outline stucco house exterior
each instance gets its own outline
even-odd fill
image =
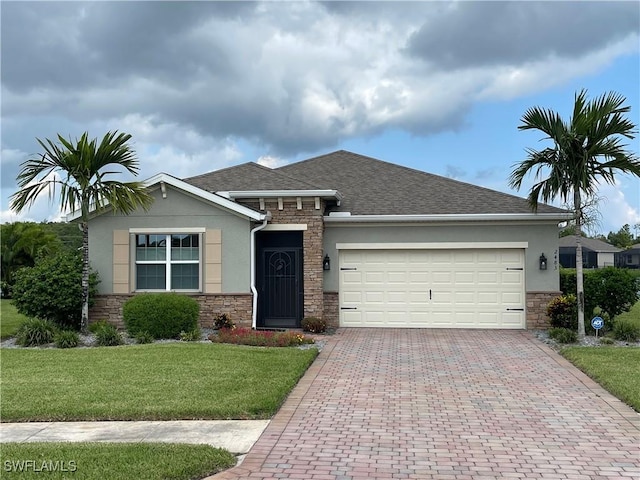
[[[258,328],[296,328],[304,316],[324,317],[330,325],[347,327],[470,328],[536,328],[546,325],[544,311],[549,300],[559,294],[558,255],[558,223],[569,219],[570,213],[544,204],[533,214],[525,199],[345,151],[339,151],[273,169],[249,163],[183,179],[160,173],[146,182],[155,199],[150,211],[123,216],[107,210],[93,213],[89,228],[91,265],[100,274],[99,297],[90,314],[91,320],[106,319],[120,325],[124,301],[139,292],[175,291],[194,296],[201,304],[201,327],[210,326],[215,313],[229,313],[236,324]]]
[[[634,244],[629,249],[619,252],[617,266],[624,268],[629,268],[636,269],[640,268],[640,244]]]
[[[583,268],[603,268],[609,266],[616,266],[616,255],[623,250],[600,240],[577,236],[576,234],[559,238],[560,263],[562,267],[569,268],[576,268],[576,250],[578,241],[582,242],[583,256]]]

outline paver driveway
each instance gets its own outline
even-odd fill
[[[587,479],[640,478],[640,433],[639,416],[526,331],[514,331],[372,329],[342,329],[330,339],[320,355],[240,466],[213,477],[217,480],[243,478],[339,479],[390,478],[432,479],[480,479],[513,478]]]

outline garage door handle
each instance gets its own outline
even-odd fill
[[[430,301],[432,298],[432,291],[430,288],[429,293]]]
[[[525,269],[521,267],[516,268],[512,267],[507,267],[506,269],[507,271],[511,270],[522,271]]]
[[[524,311],[524,308],[507,308],[507,311]]]
[[[341,267],[340,270],[343,271],[353,271],[357,270],[357,268],[353,267]]]
[[[357,307],[342,307],[339,309],[344,310],[357,310]]]

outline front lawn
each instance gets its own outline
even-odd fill
[[[0,299],[0,338],[4,339],[15,334],[18,328],[27,318],[23,315],[18,313],[15,307],[9,299]]]
[[[162,479],[185,480],[205,477],[234,466],[237,460],[229,452],[206,445],[194,445],[147,443],[20,443],[3,443],[0,452],[0,458],[2,466],[2,477],[26,479],[84,479],[119,480],[123,479],[152,480]]]
[[[3,422],[28,421],[209,419],[265,419],[274,415],[288,394],[317,355],[317,349],[247,347],[208,343],[167,343],[129,346],[70,349],[0,349],[2,366],[0,416]]]
[[[640,412],[640,348],[632,347],[567,347],[560,352],[575,365],[596,381],[612,394]]]

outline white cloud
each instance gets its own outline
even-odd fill
[[[289,162],[278,157],[266,155],[259,157],[256,163],[263,166],[274,169],[285,165]]]

